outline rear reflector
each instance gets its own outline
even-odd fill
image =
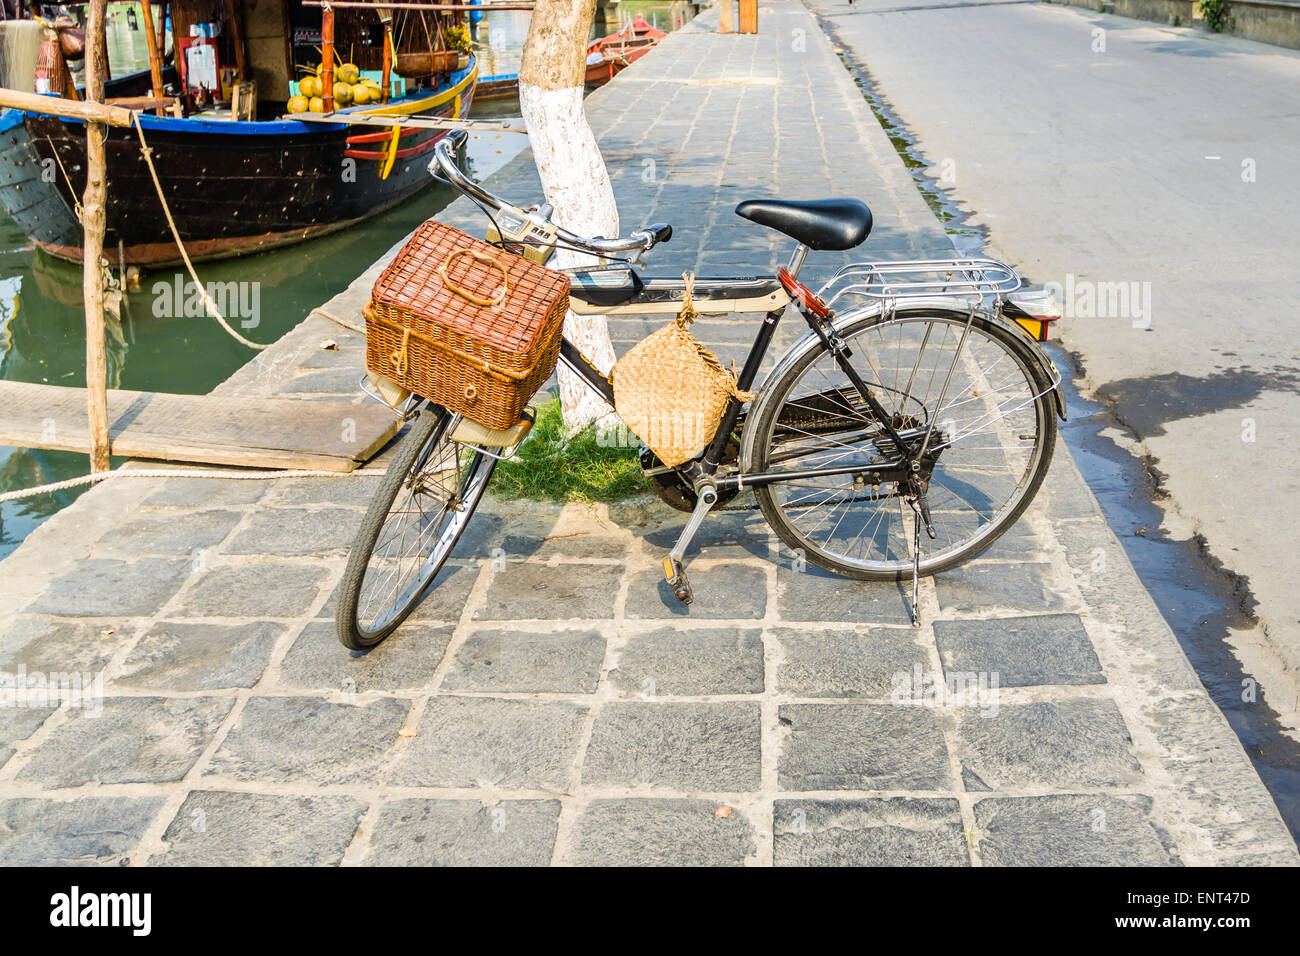
[[[1061,308],[1053,289],[1030,289],[1009,293],[1006,297],[1007,315],[1012,318],[1033,337],[1037,340],[1044,341],[1048,340],[1050,323],[1057,321],[1061,318]]]

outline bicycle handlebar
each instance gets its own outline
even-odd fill
[[[443,176],[460,192],[495,210],[516,210],[529,217],[540,215],[539,213],[528,213],[490,192],[480,184],[463,173],[456,163],[452,151],[461,147],[469,137],[465,129],[456,129],[449,132],[434,148],[435,156],[429,167],[430,174]],[[583,237],[551,222],[550,226],[564,243],[599,256],[622,252],[644,252],[661,242],[667,242],[672,237],[672,227],[666,224],[656,224],[632,232],[628,237],[612,239]]]

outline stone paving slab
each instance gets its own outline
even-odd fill
[[[846,866],[861,865],[884,866],[966,866],[970,863],[960,806],[956,799],[896,798],[859,800],[777,800],[774,807],[775,863],[782,866]]]
[[[1198,864],[1295,865],[1300,859],[1273,802],[1127,562],[1063,444],[1041,494],[1012,532],[977,560],[921,585],[922,628],[911,628],[905,586],[849,581],[806,566],[776,544],[755,510],[726,512],[704,527],[691,556],[697,603],[686,613],[660,588],[657,568],[687,517],[647,497],[601,506],[486,500],[433,592],[397,634],[371,653],[346,652],[333,637],[334,599],[350,538],[376,485],[373,477],[223,481],[200,478],[111,480],[41,526],[0,568],[0,672],[25,675],[25,706],[0,707],[0,863],[356,865],[857,865]],[[771,269],[788,254],[786,240],[731,215],[731,204],[754,195],[861,195],[877,214],[868,254],[891,258],[949,254],[952,247],[825,37],[799,3],[768,0],[759,37],[715,36],[711,12],[670,38],[587,100],[627,225],[665,219],[679,228],[654,265],[671,270]],[[327,316],[353,323],[384,260],[217,389],[223,395],[313,394],[353,401],[365,339]],[[727,360],[744,349],[750,319],[702,318],[697,330]],[[524,199],[538,193],[527,151],[493,176],[492,189]],[[611,323],[620,351],[663,321],[632,317]],[[479,230],[472,207],[459,201],[438,218]],[[806,275],[825,275],[847,256],[815,255]],[[778,330],[776,354],[802,333],[789,321]]]
[[[340,863],[365,810],[365,804],[345,796],[286,796],[197,789],[188,795],[162,837],[168,849],[150,862],[160,866],[320,866]]]

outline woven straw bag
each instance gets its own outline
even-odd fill
[[[738,390],[735,376],[721,365],[715,355],[686,329],[697,316],[693,303],[694,275],[684,275],[686,290],[684,305],[674,321],[640,341],[616,363],[610,375],[614,388],[615,410],[630,430],[640,437],[665,465],[674,466],[698,456],[714,436],[731,397],[748,402],[753,395]]]

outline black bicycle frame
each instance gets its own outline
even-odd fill
[[[865,474],[874,483],[904,480],[909,476],[904,460],[865,466],[860,464],[817,467],[777,473],[738,474],[714,479],[728,441],[742,410],[742,403],[733,396],[728,402],[718,429],[701,459],[679,467],[684,469],[695,465],[699,476],[710,480],[720,492],[785,482],[851,474]],[[897,448],[908,447],[891,426],[888,414],[848,360],[848,348],[835,348],[821,317],[816,316],[798,297],[793,302],[812,330],[823,340],[850,381],[861,394],[868,408],[881,424]],[[755,381],[786,307],[782,307],[766,313],[737,379],[738,391],[748,391]],[[565,337],[561,337],[560,358],[612,407],[615,403],[612,383]],[[633,303],[622,303],[619,308],[624,309]]]

